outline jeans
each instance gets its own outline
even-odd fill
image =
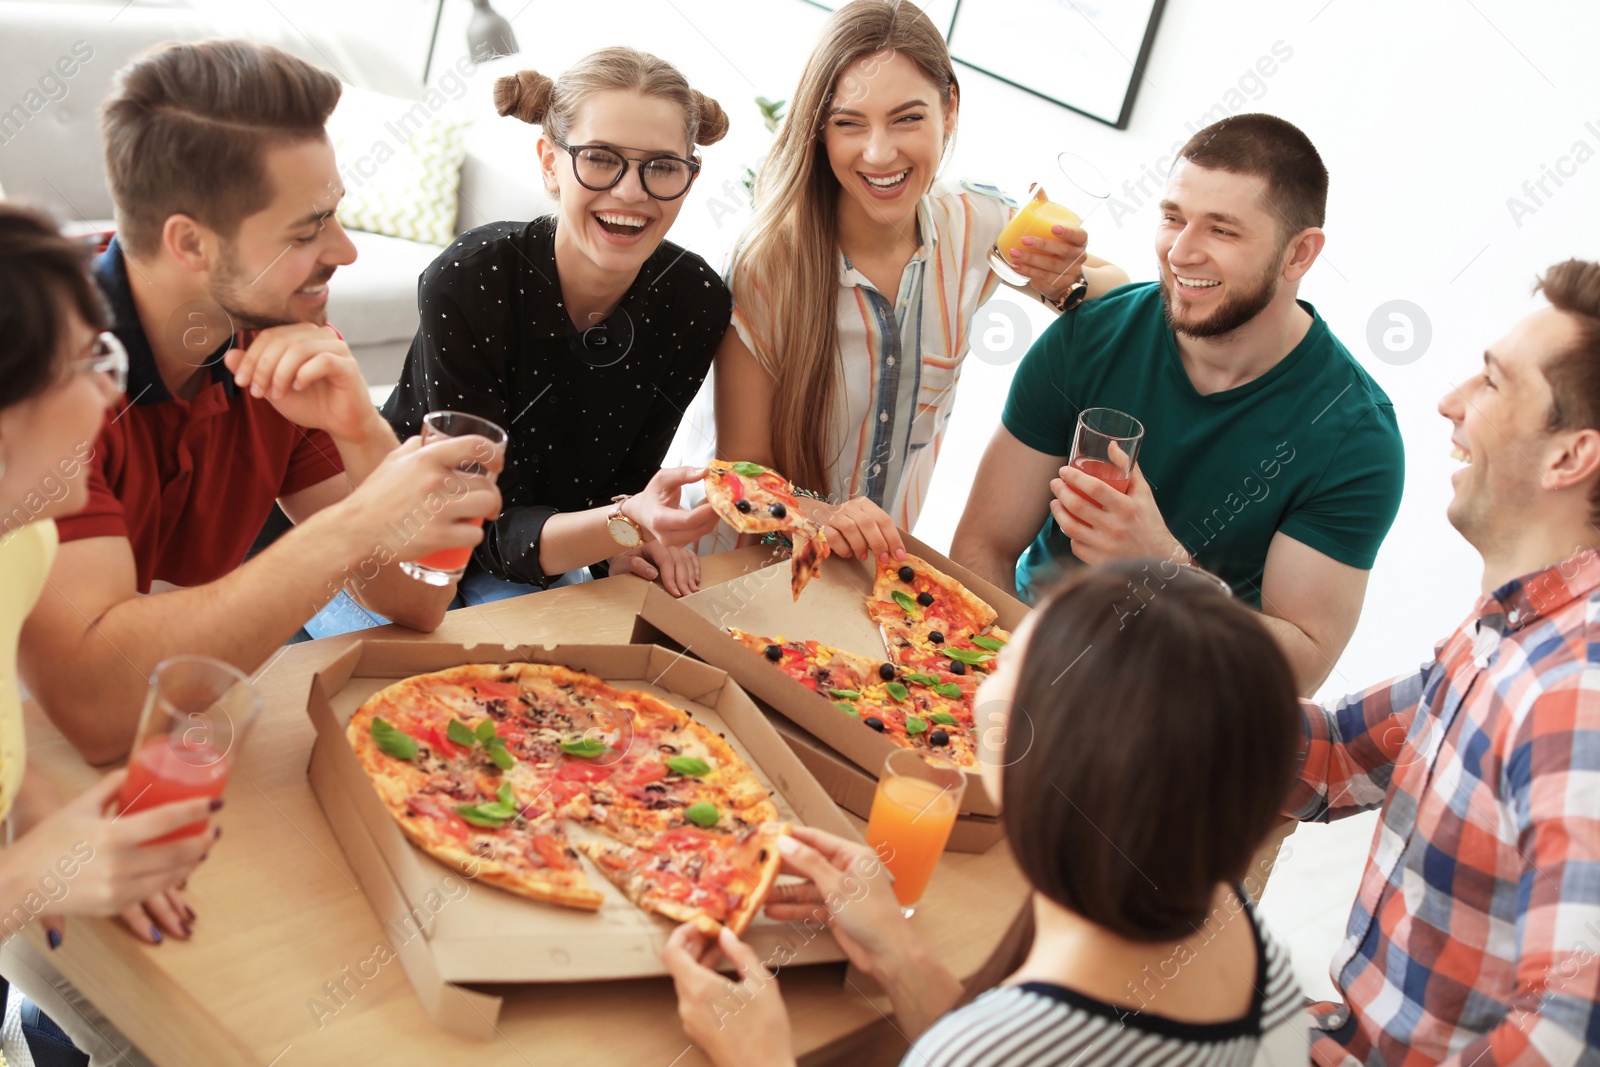
[[[353,599],[347,591],[341,590],[334,599],[305,624],[303,628],[309,639],[317,639],[386,625],[389,620],[366,609]],[[457,593],[449,606],[451,610],[498,601],[542,591],[537,585],[512,582],[497,578],[472,561],[457,586]],[[592,579],[586,566],[567,573],[548,588],[555,588],[578,584]]]

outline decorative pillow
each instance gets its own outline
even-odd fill
[[[341,224],[349,228],[443,246],[455,238],[460,172],[465,155],[465,128],[469,121],[449,112],[446,100],[435,90],[422,100],[407,100],[347,85],[327,126],[346,193],[336,214]]]

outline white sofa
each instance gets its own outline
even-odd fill
[[[0,185],[8,197],[48,205],[68,220],[96,224],[112,216],[97,111],[115,72],[133,56],[162,41],[243,36],[273,44],[337,74],[351,84],[413,100],[423,95],[419,71],[408,71],[376,49],[325,37],[308,37],[284,22],[279,27],[241,26],[190,11],[111,5],[0,2]],[[394,383],[417,324],[416,281],[441,247],[376,234],[351,231],[359,260],[337,272],[330,295],[329,318],[345,335],[374,388]],[[515,57],[476,70],[459,105],[477,119],[467,136],[467,157],[461,173],[456,233],[488,221],[531,218],[550,209],[537,175],[533,130],[493,116],[490,95],[493,77],[515,63]]]

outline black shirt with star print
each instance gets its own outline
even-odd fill
[[[500,518],[485,525],[485,538],[473,557],[486,571],[505,580],[547,586],[562,576],[545,574],[538,561],[541,530],[549,515],[607,505],[615,495],[640,492],[655,474],[731,320],[731,298],[722,280],[700,257],[664,240],[610,316],[582,331],[574,326],[564,305],[555,264],[553,215],[527,223],[495,222],[464,233],[428,267],[419,280],[420,321],[400,381],[382,411],[402,439],[420,432],[422,418],[429,410],[448,409],[473,413],[503,426],[510,436],[506,466],[498,481],[504,504]]]

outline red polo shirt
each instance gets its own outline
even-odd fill
[[[277,500],[342,473],[342,462],[330,437],[323,431],[303,428],[284,418],[269,402],[238,390],[222,359],[232,339],[208,359],[212,379],[191,400],[176,399],[166,391],[135,310],[122,251],[114,240],[97,262],[94,273],[115,314],[115,332],[129,354],[129,394],[108,417],[88,466],[90,501],[84,511],[57,521],[61,542],[104,536],[126,537],[134,552],[139,592],[148,592],[155,579],[190,588],[214,581],[241,564]]]

